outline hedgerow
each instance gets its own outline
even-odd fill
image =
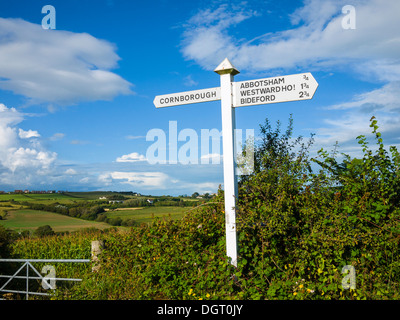
[[[353,159],[343,153],[344,163],[338,164],[335,151],[331,156],[321,148],[318,158],[308,160],[307,153],[308,145],[302,144],[297,154],[290,153],[291,148],[284,148],[274,154],[273,164],[270,156],[277,148],[264,147],[263,169],[244,183],[240,201],[240,214],[241,272],[251,276],[252,290],[248,289],[249,297],[271,298],[330,299],[397,299],[399,295],[400,270],[399,265],[399,245],[400,181],[399,176],[400,156],[395,146],[390,148],[391,155],[385,150],[376,120],[372,118],[371,123],[378,147],[375,153],[369,149],[365,136],[356,137],[363,150],[363,159]],[[344,290],[342,284],[342,267],[352,265],[356,272],[356,289]],[[318,173],[311,173],[311,161],[318,163],[321,169]]]
[[[151,225],[136,226],[124,233],[119,232],[99,233],[106,245],[100,257],[101,268],[96,272],[85,272],[81,283],[57,292],[56,299],[399,299],[400,271],[399,246],[400,181],[399,176],[400,156],[396,148],[385,149],[376,121],[373,117],[370,126],[378,145],[375,151],[370,149],[365,136],[357,137],[363,157],[356,159],[341,153],[343,161],[339,162],[338,151],[330,154],[321,148],[316,158],[310,158],[308,154],[312,138],[305,144],[301,138],[292,139],[292,122],[281,137],[279,125],[274,133],[268,122],[262,127],[263,141],[255,149],[255,172],[240,182],[237,216],[239,254],[238,267],[231,266],[226,256],[223,191],[219,190],[218,195],[209,203],[188,211],[182,219],[174,221],[158,219]],[[342,273],[343,266],[353,266],[356,273],[356,288],[346,290],[342,283],[346,274]],[[20,253],[29,249],[34,240],[25,239],[17,246]],[[69,245],[79,236],[61,237],[57,245],[62,246],[62,241]],[[310,169],[317,165],[319,170]]]

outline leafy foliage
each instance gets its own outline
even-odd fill
[[[291,157],[289,152],[277,152],[274,159],[275,167],[262,159],[262,165],[267,168],[254,175],[243,185],[240,197],[240,236],[242,264],[245,273],[250,274],[258,281],[258,288],[269,288],[260,290],[260,297],[265,298],[353,298],[398,298],[400,274],[399,265],[399,186],[399,154],[395,147],[390,147],[392,158],[385,150],[376,120],[371,119],[371,126],[377,140],[378,150],[374,153],[368,147],[364,136],[357,137],[358,142],[363,146],[363,159],[354,159],[343,153],[344,163],[338,164],[335,152],[331,157],[324,149],[319,151],[319,159],[309,159],[321,165],[321,170],[315,174],[309,171],[310,163],[302,154],[306,154],[307,148],[301,150],[296,159]],[[355,291],[342,289],[341,281],[344,275],[340,272],[345,265],[353,265],[356,271],[357,287]],[[274,149],[281,150],[279,145]]]
[[[48,236],[55,235],[55,233],[51,227],[49,226],[51,225],[45,225],[37,228],[34,233],[37,237],[43,237]]]
[[[8,230],[1,225],[0,226],[0,258],[6,258],[9,256],[10,252],[10,248],[9,248],[12,238],[11,233],[7,231]]]

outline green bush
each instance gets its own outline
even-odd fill
[[[0,226],[0,258],[5,258],[9,257],[10,253],[10,244],[12,241],[12,237],[10,232],[5,228],[1,225]]]
[[[122,218],[118,217],[113,217],[109,218],[106,218],[105,222],[113,226],[121,226],[122,222]]]
[[[34,235],[38,237],[42,237],[55,235],[55,233],[51,227],[50,225],[39,226],[34,232]]]
[[[261,164],[264,168],[243,183],[240,196],[239,232],[240,250],[240,268],[246,275],[250,275],[253,286],[247,293],[246,297],[251,298],[350,299],[360,299],[399,298],[400,263],[399,258],[399,192],[400,184],[399,173],[400,157],[395,147],[390,148],[391,158],[386,151],[375,120],[371,118],[371,124],[379,149],[374,153],[368,148],[365,136],[357,137],[364,154],[362,159],[354,159],[343,153],[344,163],[338,164],[335,153],[331,156],[324,150],[319,150],[319,159],[309,159],[321,165],[321,170],[317,173],[312,173],[306,155],[307,148],[300,148],[300,152],[293,159],[290,149],[280,148],[278,153],[272,147],[266,158],[261,158]],[[341,283],[344,276],[341,271],[345,265],[353,265],[356,271],[356,290],[344,290]]]

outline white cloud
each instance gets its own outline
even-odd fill
[[[131,162],[146,161],[146,157],[145,156],[135,152],[133,153],[128,154],[117,158],[116,161],[117,162]]]
[[[204,164],[212,163],[213,164],[218,164],[222,163],[223,156],[221,154],[215,153],[210,153],[201,156],[201,163]]]
[[[399,113],[400,111],[400,81],[394,81],[396,82],[391,82],[378,89],[363,93],[355,96],[352,101],[329,106],[325,109],[349,109],[360,108],[364,112],[372,112],[376,110]]]
[[[71,139],[70,144],[75,145],[84,145],[89,144],[89,141],[81,140],[80,140],[74,139],[76,140],[72,140]]]
[[[317,151],[322,148],[327,151],[331,152],[334,148],[336,141],[340,147],[337,149],[339,159],[341,158],[340,153],[344,153],[354,157],[362,157],[363,153],[362,147],[357,142],[356,136],[364,135],[369,143],[369,149],[374,150],[377,148],[375,136],[372,132],[372,128],[369,127],[371,115],[354,111],[346,113],[334,120],[330,119],[326,119],[322,122],[323,127],[313,129],[315,141],[310,151],[311,156],[317,156]],[[388,151],[390,146],[395,146],[400,151],[399,127],[400,121],[400,115],[394,117],[380,112],[376,117],[379,127],[378,131],[382,134],[383,142]]]
[[[167,185],[169,178],[167,174],[160,172],[124,172],[114,171],[116,172],[105,173],[98,177],[102,182],[106,182],[111,183],[111,181],[116,180],[122,183],[130,185],[134,187],[151,188],[163,188],[167,187]]]
[[[101,173],[98,177],[98,181],[103,185],[108,186],[112,183],[112,179],[111,174],[106,172],[107,173]]]
[[[129,135],[125,137],[127,140],[132,140],[145,138],[147,136],[139,136]]]
[[[7,153],[9,153],[1,163],[12,171],[15,172],[17,168],[33,169],[38,168],[48,169],[49,165],[53,163],[56,158],[56,154],[52,152],[41,151],[34,149],[20,147],[18,148],[9,148]]]
[[[78,172],[74,169],[70,168],[66,170],[65,173],[65,174],[70,175],[76,175],[77,173]]]
[[[342,29],[342,21],[345,16],[342,12],[342,7],[348,3],[343,0],[308,0],[290,16],[293,28],[273,33],[266,33],[260,32],[260,36],[253,39],[243,39],[234,37],[230,32],[231,27],[255,15],[254,11],[243,7],[229,8],[224,4],[212,11],[210,9],[202,10],[189,20],[183,35],[182,50],[184,57],[195,61],[205,68],[210,70],[214,68],[226,57],[230,58],[236,67],[250,71],[258,71],[285,68],[307,67],[311,68],[338,69],[351,68],[363,75],[375,80],[388,81],[400,78],[400,43],[399,38],[400,20],[397,15],[400,10],[400,2],[396,0],[390,0],[383,2],[379,0],[360,0],[351,2],[356,10],[356,29]]]
[[[26,131],[22,129],[19,129],[19,137],[22,139],[28,139],[34,137],[40,137],[40,135],[37,131],[31,130]]]
[[[35,24],[19,19],[8,19],[0,18],[0,89],[8,90],[26,97],[32,102],[37,103],[43,102],[53,104],[72,104],[83,101],[109,100],[120,94],[132,94],[130,83],[109,70],[116,67],[119,57],[115,52],[116,49],[114,45],[106,41],[98,39],[86,33],[76,33],[58,30],[44,30],[41,25]]]
[[[79,180],[79,182],[83,184],[87,184],[89,181],[90,180],[89,177],[85,177]]]
[[[199,192],[200,194],[209,193],[216,193],[218,189],[218,188],[221,183],[209,182],[200,182],[198,183],[183,183],[181,187],[182,190],[193,190]]]
[[[332,145],[337,141],[344,145],[355,141],[356,136],[361,135],[371,135],[372,130],[369,126],[371,116],[375,116],[378,121],[379,131],[387,138],[384,142],[388,144],[395,145],[399,143],[400,113],[400,81],[387,83],[381,88],[355,95],[351,101],[328,106],[323,109],[330,110],[344,110],[344,113],[338,118],[323,120],[324,126],[316,130],[318,145]],[[357,147],[353,147],[354,150],[361,150]]]
[[[201,10],[189,20],[186,25],[186,29],[183,35],[182,49],[183,53],[186,58],[195,60],[208,69],[215,68],[219,63],[229,53],[235,52],[237,49],[231,36],[228,35],[226,31],[229,27],[237,24],[255,15],[255,11],[246,10],[242,7],[233,6],[230,12],[228,4],[224,4],[213,10],[209,9]]]
[[[104,172],[98,175],[98,182],[102,184],[102,188],[105,190],[111,186],[124,190],[123,185],[128,185],[136,190],[150,190],[157,193],[164,192],[167,194],[174,194],[197,191],[201,193],[210,192],[216,192],[220,183],[221,182],[189,182],[179,178],[175,172],[174,177],[169,174],[159,171],[152,172],[148,171],[138,172],[132,172],[114,171],[112,172]]]
[[[194,80],[193,80],[191,75],[189,75],[185,77],[184,80],[184,85],[189,87],[198,85],[198,82]]]
[[[311,130],[316,133],[316,146],[328,148],[338,141],[342,149],[354,152],[359,149],[355,137],[361,134],[370,135],[369,120],[372,115],[376,115],[383,136],[388,138],[388,143],[397,145],[399,141],[400,115],[400,20],[398,16],[400,9],[400,0],[355,0],[350,3],[345,0],[306,0],[289,17],[292,24],[289,28],[274,32],[260,31],[258,36],[246,39],[241,36],[239,25],[246,21],[249,25],[257,13],[251,10],[251,1],[235,7],[224,5],[210,9],[201,10],[188,21],[183,34],[182,53],[186,59],[193,60],[207,70],[212,70],[227,56],[240,71],[253,72],[267,71],[271,73],[282,72],[282,69],[333,72],[338,71],[357,76],[364,81],[383,84],[380,88],[366,92],[355,94],[352,100],[326,107],[326,109],[343,111],[322,122],[321,127]],[[347,14],[342,13],[342,8],[349,4],[354,5],[356,16],[355,29],[343,29],[342,22]]]
[[[62,139],[66,136],[65,135],[64,133],[55,133],[54,135],[49,138],[52,141],[57,141]]]
[[[0,104],[0,173],[2,177],[2,182],[9,181],[13,181],[18,184],[24,181],[31,180],[46,173],[52,166],[57,157],[56,153],[44,149],[40,142],[36,139],[28,139],[32,137],[41,137],[37,131],[31,130],[26,131],[16,127],[16,125],[24,120],[24,115],[13,108],[7,108],[4,104]]]
[[[20,123],[23,119],[23,115],[14,108],[7,108],[4,104],[0,103],[0,112],[2,116],[0,118],[0,126],[10,125],[14,125]]]

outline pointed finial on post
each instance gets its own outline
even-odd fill
[[[239,73],[240,73],[232,64],[228,59],[229,58],[225,58],[218,66],[214,71],[220,75],[226,74],[230,74],[233,76]]]

